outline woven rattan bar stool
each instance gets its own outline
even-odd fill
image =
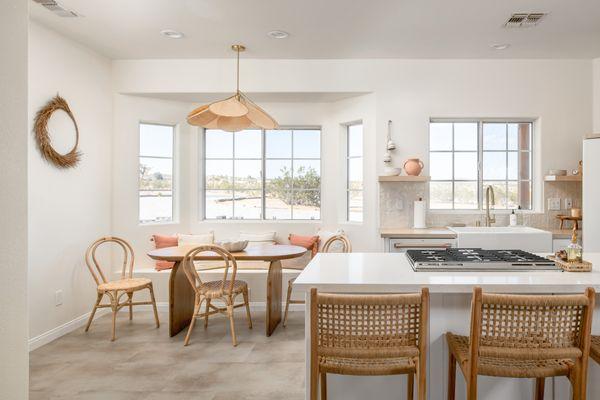
[[[236,280],[237,264],[235,259],[232,254],[220,246],[212,245],[203,245],[190,250],[183,259],[182,264],[186,275],[195,292],[195,300],[194,313],[183,345],[187,346],[197,318],[204,318],[204,327],[208,327],[208,319],[210,315],[219,313],[227,315],[229,320],[233,346],[237,346],[233,313],[234,309],[245,306],[248,320],[249,329],[252,329],[252,321],[249,307],[248,286],[245,281]],[[200,277],[195,267],[194,259],[198,253],[211,252],[221,257],[224,263],[224,272],[223,279],[218,281],[211,281],[203,282]],[[216,307],[212,302],[216,300],[222,301],[226,307]],[[243,297],[243,303],[235,304],[235,299],[240,293]],[[206,301],[205,312],[201,313],[202,303]],[[231,274],[229,279],[229,270],[231,266]]]
[[[111,308],[112,312],[112,332],[111,341],[116,340],[116,317],[119,310],[125,306],[129,306],[129,319],[132,320],[133,316],[133,306],[140,305],[153,305],[156,327],[160,326],[155,300],[153,288],[151,279],[146,278],[133,278],[134,257],[134,253],[130,244],[123,239],[116,237],[102,237],[91,244],[87,250],[85,256],[86,264],[93,278],[97,285],[97,299],[89,318],[85,329],[86,333],[88,331],[98,308]],[[108,281],[103,271],[96,254],[98,248],[104,244],[117,244],[123,251],[123,262],[120,279],[115,281]],[[139,291],[149,289],[151,301],[133,302],[133,293]],[[100,304],[104,296],[108,297],[110,304]],[[122,296],[128,296],[122,303],[121,301]]]
[[[418,400],[426,400],[426,361],[429,306],[429,291],[425,287],[420,293],[406,294],[366,295],[318,294],[315,288],[311,290],[310,320],[311,351],[310,356],[310,400],[317,400],[318,396],[319,379],[321,400],[327,400],[327,374],[356,375],[370,376],[408,374],[408,399],[413,399],[414,376],[417,374]]]
[[[536,378],[534,398],[538,400],[543,399],[545,377],[566,376],[571,383],[574,400],[585,400],[591,324],[594,305],[594,290],[590,287],[582,295],[525,295],[483,294],[481,288],[474,288],[471,309],[470,337],[446,334],[449,350],[448,400],[453,400],[455,395],[456,365],[457,361],[465,378],[467,387],[467,400],[477,400],[477,375],[517,378]]]
[[[350,242],[348,238],[344,235],[335,235],[328,239],[324,244],[322,252],[326,253],[333,251],[332,247],[335,243],[339,243],[340,247],[336,252],[344,253],[348,253],[352,252],[352,247]],[[287,292],[285,309],[284,313],[283,324],[284,328],[287,324],[288,312],[290,304],[305,304],[305,300],[292,300],[291,297],[293,288],[293,284],[296,278],[296,276],[288,281],[288,285]]]
[[[600,336],[592,336],[591,339],[590,355],[593,360],[599,364],[600,364]]]

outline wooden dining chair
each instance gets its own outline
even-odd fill
[[[337,252],[344,253],[348,253],[352,252],[351,244],[348,238],[344,235],[335,235],[328,239],[323,246],[322,252],[326,253],[332,251],[332,245],[339,242],[340,246]],[[291,299],[293,288],[293,284],[296,279],[296,276],[288,281],[287,295],[283,321],[283,326],[286,327],[287,323],[289,307],[290,304],[305,304],[305,300],[293,300]]]
[[[592,288],[586,289],[585,294],[569,295],[527,295],[483,294],[481,288],[474,288],[471,307],[471,324],[469,337],[447,333],[446,337],[449,348],[449,364],[448,399],[453,400],[455,395],[456,365],[457,361],[466,381],[467,391],[467,400],[477,400],[477,375],[517,378],[532,378],[536,380],[534,399],[541,400],[544,396],[545,377],[566,376],[570,380],[574,400],[585,400],[588,362],[590,347],[590,333],[595,293]]]
[[[133,306],[142,305],[152,305],[157,329],[160,325],[153,288],[152,281],[147,278],[133,278],[134,256],[133,249],[129,243],[123,239],[117,237],[110,236],[100,238],[91,244],[87,250],[85,256],[86,264],[93,278],[97,285],[97,299],[89,318],[85,329],[86,333],[89,329],[97,309],[100,308],[111,308],[112,312],[112,332],[111,341],[116,340],[116,316],[120,309],[125,306],[129,306],[129,319],[132,320],[133,316]],[[123,261],[121,272],[120,279],[111,281],[107,279],[96,254],[98,248],[105,244],[114,244],[121,248],[123,252]],[[151,301],[133,302],[133,293],[139,291],[149,289]],[[104,296],[108,297],[110,304],[100,304]],[[128,299],[121,300],[125,295]]]
[[[314,287],[311,291],[310,320],[310,400],[317,400],[320,385],[320,400],[327,400],[327,374],[374,376],[408,374],[407,399],[413,400],[414,379],[416,374],[419,400],[426,400],[426,380],[427,340],[429,309],[429,292],[427,288],[423,288],[420,293],[407,294],[359,295],[335,294],[321,294]]]
[[[195,293],[194,311],[184,343],[187,347],[197,318],[204,318],[204,327],[208,327],[208,319],[210,315],[219,313],[227,315],[229,319],[233,346],[237,346],[233,312],[235,308],[245,306],[248,320],[249,329],[253,329],[249,305],[248,285],[245,281],[236,280],[237,264],[232,254],[220,246],[212,245],[203,245],[190,250],[183,259],[182,264],[186,275]],[[223,260],[224,275],[222,280],[202,282],[194,263],[194,259],[198,254],[205,252],[213,252]],[[243,297],[243,303],[235,304],[235,299],[241,293]],[[225,307],[218,307],[212,303],[216,300],[222,301]],[[201,312],[203,302],[206,302],[205,311]],[[231,267],[231,274],[228,273]]]

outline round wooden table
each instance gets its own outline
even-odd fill
[[[282,290],[282,269],[281,260],[301,257],[307,250],[303,247],[287,245],[256,245],[248,247],[245,251],[232,253],[237,261],[262,261],[269,262],[267,277],[266,322],[266,335],[270,336],[281,320]],[[194,310],[194,292],[180,264],[184,257],[194,246],[178,246],[158,249],[149,252],[148,256],[155,260],[174,262],[169,281],[169,332],[170,336],[176,335],[190,323]],[[220,260],[221,258],[215,254],[207,253],[201,253],[194,259],[201,261]]]

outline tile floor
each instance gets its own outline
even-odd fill
[[[150,312],[136,311],[132,322],[128,321],[126,313],[121,313],[117,322],[117,341],[110,342],[110,317],[104,316],[94,321],[88,334],[81,328],[30,353],[30,400],[70,399],[151,400],[167,399],[172,400],[281,399],[292,400],[304,398],[304,317],[302,312],[291,312],[287,328],[280,325],[272,336],[267,338],[264,333],[264,312],[253,312],[254,329],[248,330],[244,313],[237,313],[236,326],[239,344],[235,349],[231,344],[227,321],[224,317],[216,316],[211,319],[208,329],[204,330],[201,321],[196,325],[189,347],[183,347],[184,332],[172,338],[168,337],[167,313],[160,313],[161,327],[156,329]]]

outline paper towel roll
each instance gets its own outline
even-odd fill
[[[413,227],[416,229],[422,229],[426,228],[426,202],[421,199],[414,202],[414,212]]]

